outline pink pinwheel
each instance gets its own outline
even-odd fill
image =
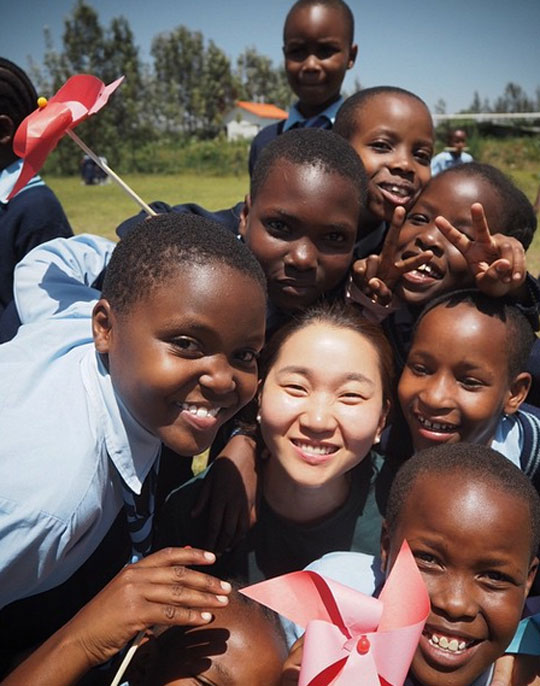
[[[241,592],[276,611],[305,628],[304,650],[298,686],[402,686],[405,680],[430,609],[429,597],[408,545],[404,542],[397,559],[377,600],[313,572],[295,572],[245,588]]]
[[[16,132],[13,143],[13,149],[16,155],[25,160],[19,177],[8,198],[9,199],[25,186],[30,179],[41,169],[49,153],[55,148],[59,141],[67,132],[98,111],[106,104],[111,94],[123,82],[123,76],[107,86],[99,79],[90,75],[81,74],[71,77],[48,102],[40,98],[44,103],[22,121]]]

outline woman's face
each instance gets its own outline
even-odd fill
[[[273,459],[277,460],[285,477],[301,486],[317,488],[342,477],[365,457],[383,429],[387,411],[384,400],[378,353],[370,341],[358,332],[321,322],[315,322],[295,332],[283,344],[264,382],[260,396],[260,411],[262,436]]]

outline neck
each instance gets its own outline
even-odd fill
[[[303,103],[299,101],[296,106],[299,112],[307,119],[314,117],[320,114],[340,98],[340,92],[326,102],[321,104],[317,106],[310,106],[309,104]]]
[[[305,524],[315,524],[339,509],[347,500],[350,490],[350,479],[348,474],[341,475],[330,481],[317,486],[307,486],[294,481],[283,469],[277,460],[272,455],[267,462],[265,468],[263,482],[263,492],[265,498],[272,510],[284,518],[296,523]]]

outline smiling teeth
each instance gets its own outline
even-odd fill
[[[198,417],[204,418],[210,416],[215,418],[219,411],[220,407],[213,408],[209,408],[186,403],[185,402],[180,404],[181,409],[187,411],[191,414]]]
[[[417,415],[418,422],[424,427],[429,430],[447,432],[452,432],[456,430],[456,426],[451,424],[445,424],[436,422],[432,422],[425,418]]]
[[[336,449],[332,446],[319,445],[317,446],[310,444],[297,442],[296,445],[299,449],[306,453],[316,455],[327,455],[333,453]]]
[[[430,644],[437,647],[450,652],[456,652],[464,650],[467,646],[467,642],[462,640],[462,642],[455,638],[449,639],[444,636],[438,636],[434,634],[429,637],[428,641]]]

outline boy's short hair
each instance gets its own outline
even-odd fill
[[[356,189],[361,207],[365,205],[367,197],[367,176],[362,161],[354,149],[342,138],[327,130],[316,128],[302,128],[288,131],[271,141],[262,151],[258,158],[251,178],[250,189],[250,197],[253,202],[269,174],[277,162],[284,160],[296,165],[308,165],[319,168],[329,174],[336,174],[350,180]]]
[[[532,241],[537,225],[537,219],[532,205],[524,193],[516,187],[512,180],[494,166],[474,161],[470,163],[450,168],[437,175],[438,180],[448,174],[458,174],[462,176],[481,178],[488,183],[501,199],[501,207],[497,217],[497,231],[493,229],[493,233],[498,232],[513,237],[521,243],[526,251]]]
[[[395,531],[403,508],[419,479],[435,475],[456,474],[465,479],[476,480],[481,483],[490,485],[518,499],[529,508],[531,529],[531,558],[536,555],[540,541],[540,497],[526,475],[509,460],[496,451],[484,445],[463,443],[437,445],[421,451],[408,460],[400,469],[394,480],[389,493],[385,520],[390,536]]]
[[[424,101],[417,95],[405,89],[392,86],[378,86],[360,90],[347,98],[340,108],[335,120],[333,131],[347,140],[350,140],[358,130],[357,118],[359,114],[368,102],[372,99],[380,95],[393,95],[412,98],[422,104],[429,115],[429,109]]]
[[[506,345],[509,381],[527,369],[527,363],[536,337],[531,324],[521,310],[505,298],[501,297],[493,298],[476,289],[465,289],[444,294],[435,298],[427,304],[420,314],[415,324],[415,333],[423,317],[436,307],[441,306],[452,308],[464,303],[469,305],[485,315],[495,317],[506,325]]]
[[[126,235],[115,248],[108,266],[103,284],[102,295],[118,313],[124,313],[137,301],[148,296],[151,291],[165,282],[181,266],[224,264],[254,279],[266,295],[266,280],[261,267],[249,249],[231,233],[216,222],[197,215],[169,213],[145,219]],[[219,275],[216,275],[216,297],[219,297]]]
[[[4,58],[0,58],[0,114],[9,116],[16,129],[23,120],[28,115],[37,108],[37,93],[32,83],[27,75],[22,69],[12,62]]]
[[[297,10],[305,7],[322,6],[329,8],[336,9],[342,12],[345,20],[349,45],[352,45],[354,40],[354,17],[350,8],[344,0],[297,0],[292,6],[286,16],[284,24],[284,41],[287,23],[291,15]]]

